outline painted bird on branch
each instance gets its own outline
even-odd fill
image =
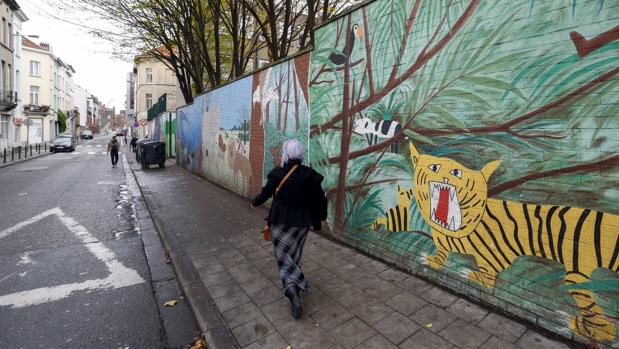
[[[352,28],[349,34],[350,35],[348,48],[344,48],[344,51],[341,53],[332,52],[328,57],[330,61],[337,65],[341,65],[345,63],[346,59],[348,59],[350,65],[350,58],[355,42],[355,38],[362,38],[363,34],[363,31],[359,25],[355,23]]]

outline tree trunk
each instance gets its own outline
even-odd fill
[[[286,78],[287,84],[285,105],[284,122],[283,130],[285,133],[287,129],[288,113],[290,101],[290,77],[291,79],[290,68],[292,62],[288,61],[287,64],[287,74]]]
[[[278,100],[277,121],[277,129],[281,131],[281,111],[283,102],[282,97],[283,74],[281,72],[280,74],[279,83],[277,88],[278,94]]]
[[[342,232],[345,224],[344,215],[344,209],[346,190],[346,181],[348,162],[348,155],[350,148],[350,140],[351,136],[350,127],[350,91],[349,87],[350,79],[350,60],[346,59],[344,67],[344,76],[342,114],[343,114],[341,132],[341,142],[340,153],[341,159],[339,171],[336,202],[334,219],[335,223],[336,232]],[[351,29],[351,16],[348,14],[347,27],[344,35],[346,36],[345,52],[348,52],[350,45],[350,35],[347,35]]]
[[[293,69],[293,76],[294,102],[295,124],[295,129],[298,130],[300,126],[299,117],[299,103],[297,75],[296,72],[296,66],[294,66]]]

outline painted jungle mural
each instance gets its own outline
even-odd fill
[[[308,55],[303,55],[268,68],[253,76],[257,81],[253,89],[252,98],[253,105],[260,118],[260,124],[264,133],[264,162],[262,179],[265,183],[268,174],[274,166],[278,166],[281,161],[281,146],[286,139],[296,138],[307,145],[309,121],[307,84]]]
[[[207,94],[202,122],[203,136],[202,151],[205,159],[202,166],[202,173],[208,178],[212,179],[242,195],[247,195],[249,179],[252,175],[252,167],[249,160],[250,146],[251,98],[252,76],[234,82],[227,86],[211,91]]]
[[[617,345],[617,322],[619,318],[619,204],[619,105],[615,96],[619,95],[619,19],[616,1],[484,1],[376,0],[316,30],[308,80],[310,100],[310,153],[312,166],[325,176],[324,184],[330,203],[329,223],[334,236],[366,252],[440,282],[453,289],[495,305],[557,333],[579,340]]]
[[[179,108],[178,113],[178,118],[177,139],[179,143],[177,161],[179,165],[193,172],[197,173],[201,170],[203,161],[202,144],[202,119],[205,95],[195,97],[192,104]]]
[[[176,113],[165,113],[154,118],[151,122],[152,135],[151,139],[158,141],[166,142],[166,157],[176,157]]]

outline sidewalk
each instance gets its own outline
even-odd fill
[[[7,162],[3,164],[3,155],[4,154],[0,153],[0,169],[6,167],[24,162],[30,160],[40,157],[52,154],[47,147],[47,151],[43,150],[45,149],[41,149],[40,154],[33,148],[31,156],[29,152],[26,158],[22,152],[21,156],[21,160],[17,154],[14,155],[14,159],[15,160],[11,161],[11,155],[7,153]]]
[[[195,289],[207,290],[208,294],[186,295],[190,298],[199,297],[206,305],[210,302],[217,311],[201,311],[209,314],[196,314],[197,318],[208,317],[212,323],[223,319],[225,331],[219,331],[220,342],[206,335],[209,348],[229,348],[236,344],[243,348],[285,348],[290,344],[293,349],[312,348],[322,349],[337,348],[420,348],[547,349],[570,348],[568,344],[555,340],[520,323],[476,305],[432,285],[314,233],[310,233],[304,251],[303,268],[314,290],[303,295],[304,316],[296,321],[291,317],[289,302],[283,295],[270,242],[263,241],[259,233],[266,211],[262,209],[251,209],[248,201],[176,166],[169,160],[165,169],[140,170],[130,153],[128,158],[162,238],[178,244],[170,253],[175,264],[180,254],[192,265],[200,281]]]

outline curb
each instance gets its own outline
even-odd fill
[[[52,153],[48,151],[40,154],[34,154],[26,158],[24,158],[5,163],[0,163],[0,169],[14,165],[20,164],[24,162],[53,154],[54,153]]]
[[[175,234],[166,234],[163,226],[167,224],[157,219],[153,211],[159,210],[155,204],[147,199],[148,196],[140,185],[133,169],[128,162],[126,154],[124,154],[122,165],[126,165],[125,174],[132,177],[142,197],[137,204],[143,205],[149,216],[143,218],[148,220],[154,228],[168,253],[182,291],[185,295],[196,320],[203,334],[208,349],[230,349],[241,348],[224,320],[223,316],[217,307],[213,299],[203,283],[196,269]],[[136,206],[136,212],[140,210]]]

